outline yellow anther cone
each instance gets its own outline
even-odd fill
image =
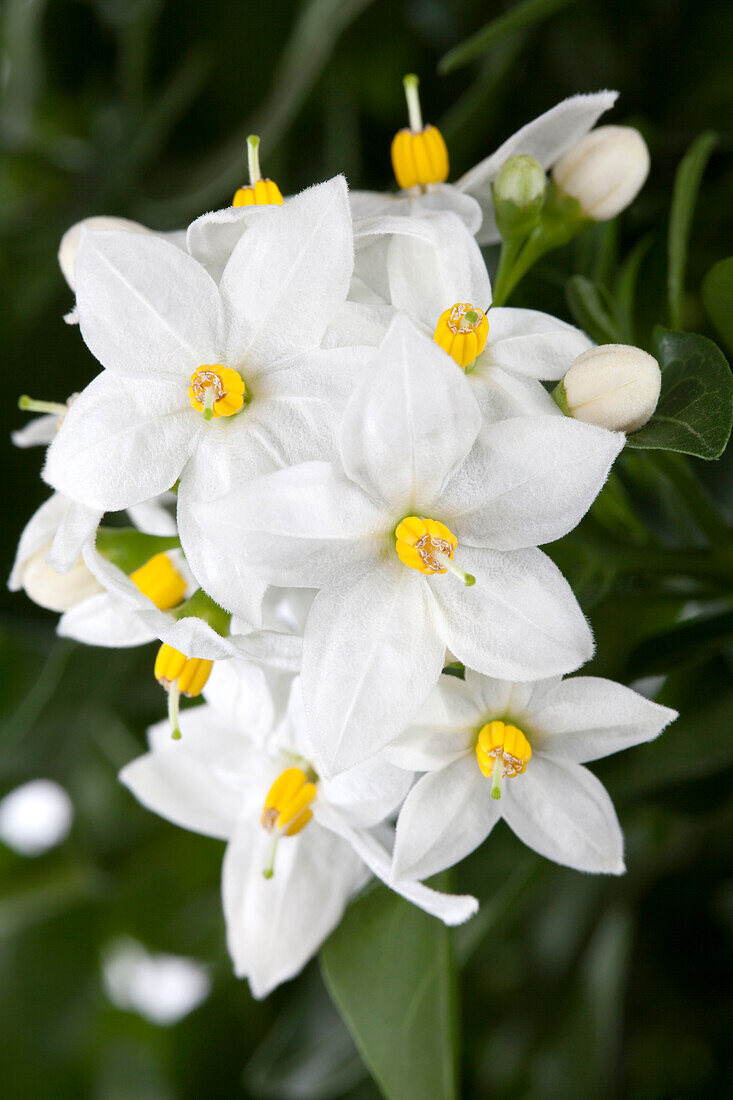
[[[182,602],[185,592],[186,584],[185,580],[174,566],[166,553],[159,553],[134,572],[129,577],[142,593],[150,599],[161,610],[167,610],[177,606]]]
[[[476,359],[483,351],[486,345],[489,331],[489,322],[483,310],[469,303],[457,303],[444,311],[439,318],[433,337],[436,343],[453,358],[460,368],[465,370],[474,363]]]

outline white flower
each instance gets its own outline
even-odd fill
[[[20,855],[31,857],[39,856],[64,840],[70,831],[73,819],[73,805],[67,792],[55,782],[47,779],[35,779],[11,790],[0,802],[0,840]]]
[[[563,192],[578,200],[584,214],[595,221],[606,221],[618,215],[633,201],[647,178],[650,165],[649,151],[641,133],[632,127],[604,126],[593,130],[559,159],[553,168],[553,180]]]
[[[184,828],[229,841],[223,864],[222,890],[229,948],[237,975],[248,978],[253,993],[258,999],[298,973],[338,923],[349,899],[366,883],[370,871],[385,881],[389,878],[390,857],[376,828],[398,808],[411,782],[410,773],[376,758],[330,781],[319,778],[309,765],[298,679],[294,680],[286,717],[270,736],[267,750],[254,747],[243,724],[207,705],[184,714],[182,741],[172,743],[165,724],[150,729],[150,752],[123,768],[121,780],[145,806]],[[395,882],[390,885],[404,897],[451,924],[463,922],[477,910],[475,899],[441,894],[414,883]]]
[[[319,347],[327,325],[346,296],[353,262],[351,225],[344,179],[339,176],[277,207],[267,208],[230,257],[219,289],[195,259],[154,235],[96,231],[82,234],[76,261],[77,301],[83,338],[106,369],[76,399],[48,453],[44,476],[56,489],[102,511],[126,508],[169,489],[179,477],[179,530],[189,564],[199,583],[220,603],[236,602],[248,621],[256,625],[264,589],[252,575],[231,569],[212,554],[206,531],[189,522],[191,500],[228,494],[231,486],[266,470],[330,452],[339,407],[363,361],[358,349],[339,351]]]
[[[206,999],[211,989],[211,980],[205,966],[194,959],[162,953],[151,954],[138,941],[125,937],[111,943],[104,952],[102,970],[105,991],[110,1000],[120,1009],[135,1012],[145,1019],[160,1026],[172,1026],[188,1015]]]
[[[464,368],[472,390],[487,423],[518,415],[557,415],[557,406],[539,380],[561,379],[576,357],[593,346],[589,338],[578,329],[547,314],[534,310],[491,306],[491,284],[478,245],[453,213],[439,213],[406,219],[377,219],[372,223],[362,223],[356,231],[356,268],[363,288],[369,286],[372,296],[341,311],[330,332],[338,331],[341,342],[377,343],[386,329],[390,315],[380,305],[406,311],[432,338],[445,312],[460,304],[464,314],[472,307],[476,312],[475,326],[488,324],[483,351]]]
[[[560,417],[519,418],[487,427],[477,441],[482,418],[466,379],[445,354],[403,316],[396,317],[374,364],[346,406],[341,433],[341,465],[313,461],[266,476],[229,496],[224,508],[205,507],[204,520],[217,537],[222,557],[240,554],[272,584],[320,587],[307,622],[304,644],[303,680],[307,714],[319,770],[328,776],[377,752],[410,722],[442,672],[446,647],[463,663],[489,673],[528,679],[576,668],[593,652],[590,631],[566,581],[536,545],[559,538],[575,526],[599,490],[624,438]]]
[[[632,432],[642,427],[654,413],[659,399],[661,387],[661,373],[657,359],[641,349],[629,345],[611,344],[592,348],[578,356],[564,376],[555,393],[556,399],[562,409],[575,418],[611,429]]]
[[[526,154],[533,157],[545,168],[550,167],[590,131],[601,115],[612,107],[617,97],[617,92],[604,91],[599,93],[569,97],[522,128],[499,147],[493,154],[481,161],[453,184],[436,184],[418,194],[399,192],[393,195],[373,192],[352,192],[350,198],[355,221],[386,215],[402,216],[420,214],[431,211],[451,211],[461,218],[469,232],[476,235],[480,244],[494,243],[502,239],[493,216],[492,183],[502,166],[511,156]]]
[[[408,769],[427,772],[409,793],[398,819],[393,874],[421,879],[461,860],[482,843],[501,816],[522,841],[547,858],[582,871],[618,874],[623,873],[623,838],[611,800],[601,783],[583,764],[655,738],[677,713],[654,703],[618,683],[590,676],[519,684],[490,679],[468,671],[464,681],[445,675],[411,728],[387,752],[388,757]]]

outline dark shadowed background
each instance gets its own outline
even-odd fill
[[[0,11],[0,324],[3,371],[3,438],[25,421],[14,405],[20,392],[58,401],[87,384],[98,368],[75,329],[61,320],[73,301],[55,262],[59,239],[69,224],[92,214],[119,214],[167,230],[228,202],[245,174],[244,137],[260,132],[263,169],[287,193],[344,171],[352,188],[392,187],[388,142],[406,118],[400,78],[407,70],[420,73],[424,116],[444,130],[455,178],[527,121],[571,93],[617,87],[622,95],[610,120],[640,126],[650,146],[653,172],[639,199],[615,227],[594,229],[543,263],[512,300],[570,318],[563,285],[577,270],[610,287],[628,248],[644,240],[636,339],[645,344],[653,322],[668,323],[665,289],[666,226],[675,171],[690,142],[705,129],[721,135],[704,177],[691,238],[683,327],[719,338],[701,306],[700,281],[712,264],[733,251],[733,6],[704,0],[587,0],[535,3],[535,22],[501,29],[471,62],[438,76],[441,56],[513,5],[492,0],[244,0],[5,0]],[[162,715],[164,700],[151,675],[154,650],[95,651],[53,638],[55,616],[5,592],[0,627],[3,685],[0,737],[0,796],[33,777],[52,777],[69,790],[76,812],[70,836],[61,846],[33,860],[0,845],[0,1088],[9,1099],[192,1100],[246,1096],[279,1100],[367,1099],[379,1095],[329,1001],[316,965],[261,1005],[230,975],[217,887],[223,845],[175,829],[139,808],[116,782],[117,769],[141,750],[146,724]],[[596,767],[615,799],[627,837],[629,874],[619,880],[596,879],[550,865],[524,848],[503,827],[455,873],[453,884],[486,900],[479,918],[453,938],[460,969],[463,1096],[472,1098],[701,1097],[730,1095],[733,896],[733,686],[730,631],[659,660],[653,639],[676,621],[689,595],[625,576],[584,577],[583,562],[562,560],[596,629],[599,651],[592,670],[630,682],[651,672],[668,675],[659,699],[682,710],[680,722],[657,743]],[[111,1004],[102,982],[102,961],[120,936],[132,936],[148,949],[194,957],[208,966],[213,988],[204,1003],[176,1026],[160,1027]],[[12,450],[3,451],[1,567],[8,572],[20,529],[47,494],[38,476],[42,452]],[[723,505],[733,504],[733,468],[727,459],[700,472]],[[641,512],[659,505],[652,485]],[[732,593],[711,593],[725,607]]]

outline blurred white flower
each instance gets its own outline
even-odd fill
[[[48,779],[36,779],[14,789],[0,801],[0,840],[20,855],[33,857],[40,855],[62,842],[69,833],[73,818],[73,807],[69,794],[58,784]]]
[[[606,221],[616,216],[632,202],[645,182],[649,171],[650,161],[648,147],[639,131],[631,127],[608,125],[591,131],[556,163],[553,170],[553,180],[565,194],[577,199],[584,214],[595,221]]]
[[[105,991],[110,1001],[118,1008],[136,1013],[153,1024],[164,1026],[173,1026],[204,1002],[210,993],[211,981],[206,967],[195,959],[167,954],[150,954],[140,943],[130,938],[122,938],[109,945],[102,958],[102,972]]]

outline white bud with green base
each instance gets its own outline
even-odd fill
[[[661,387],[661,372],[656,359],[641,349],[629,345],[611,344],[594,347],[578,356],[551,395],[565,415],[608,429],[627,432],[636,431],[648,421],[656,409]]]
[[[496,220],[503,237],[519,232],[529,233],[539,221],[545,199],[547,181],[544,169],[536,159],[528,155],[523,154],[511,157],[504,163],[493,184],[493,197]]]
[[[633,201],[647,178],[650,165],[649,151],[642,135],[635,128],[609,125],[593,129],[579,143],[556,162],[552,173],[555,184],[564,194],[576,199],[586,217],[598,222],[613,219]]]

